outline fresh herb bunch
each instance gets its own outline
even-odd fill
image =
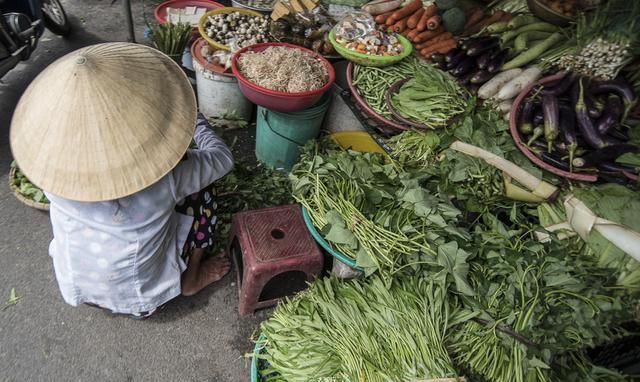
[[[155,48],[171,57],[181,56],[191,39],[192,33],[192,28],[190,24],[181,22],[175,24],[167,22],[158,26],[152,30],[151,40]]]

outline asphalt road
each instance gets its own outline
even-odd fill
[[[237,313],[237,293],[234,274],[227,275],[222,281],[191,298],[180,298],[170,303],[161,313],[143,322],[113,316],[89,307],[76,308],[66,305],[60,296],[47,250],[51,235],[48,215],[22,205],[11,194],[7,185],[11,157],[8,141],[11,116],[22,93],[38,73],[57,58],[80,47],[104,41],[127,41],[121,0],[112,5],[110,0],[61,0],[75,27],[72,37],[63,39],[47,32],[33,56],[2,79],[0,87],[0,377],[1,381],[248,381],[248,362],[243,355],[252,348],[250,339],[264,313],[241,319]],[[142,1],[133,0],[137,37],[142,41],[144,25]],[[1,310],[12,287],[21,298],[18,303]],[[147,14],[151,18],[153,1],[146,0]],[[33,145],[38,145],[38,137],[34,137]]]

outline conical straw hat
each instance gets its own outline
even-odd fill
[[[191,141],[196,119],[197,108],[195,96],[186,75],[174,61],[157,50],[141,45],[125,43],[108,43],[90,46],[71,53],[54,62],[33,81],[21,98],[13,117],[10,136],[12,152],[19,167],[32,182],[46,191],[68,199],[80,201],[102,201],[116,199],[139,191],[156,182],[174,168],[186,151]]]

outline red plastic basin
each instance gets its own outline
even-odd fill
[[[246,98],[258,105],[274,111],[287,112],[293,112],[305,109],[314,105],[331,86],[335,80],[335,72],[333,67],[330,62],[320,55],[308,49],[296,45],[284,43],[259,43],[238,50],[232,57],[232,70],[238,81],[239,88]],[[259,86],[251,82],[240,73],[237,64],[238,57],[245,52],[249,51],[260,52],[271,46],[282,46],[301,50],[312,56],[322,63],[326,67],[329,77],[327,83],[321,88],[316,90],[296,93],[290,93],[275,91]]]
[[[223,7],[223,5],[214,1],[206,0],[170,0],[158,5],[155,9],[154,14],[156,21],[160,24],[166,23],[167,8],[183,8],[191,6],[205,8],[209,11],[214,9]]]

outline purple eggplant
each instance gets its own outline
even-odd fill
[[[472,57],[468,57],[465,59],[456,66],[451,72],[454,76],[459,77],[460,77],[472,71],[476,66],[475,59]]]
[[[453,57],[457,55],[462,52],[463,52],[463,50],[459,48],[456,48],[449,50],[444,56],[446,62],[448,63],[452,61]]]
[[[587,92],[588,84],[588,79],[582,78],[584,90],[583,97],[583,102],[585,105],[588,115],[592,118],[599,118],[601,115],[601,110],[597,108],[597,107],[591,95]],[[580,95],[580,87],[578,81],[574,81],[571,91],[571,98],[574,104],[578,103],[578,98]]]
[[[559,156],[549,152],[541,150],[539,156],[542,160],[544,162],[556,168],[566,171],[572,171],[570,164]]]
[[[493,51],[489,51],[484,53],[478,58],[476,62],[479,69],[485,69],[489,63],[491,59],[492,54],[494,53]]]
[[[558,98],[553,95],[543,95],[542,99],[542,103],[544,118],[544,136],[548,146],[548,152],[552,151],[553,144],[559,133],[559,105]]]
[[[572,108],[566,105],[560,105],[560,123],[559,127],[562,140],[565,146],[569,156],[569,163],[572,164],[574,156],[578,146],[577,136],[575,126],[575,113]]]
[[[447,70],[451,70],[455,68],[464,60],[468,58],[468,57],[464,51],[459,51],[458,53],[451,57],[449,61],[447,61]]]
[[[574,166],[584,168],[593,167],[601,163],[614,161],[620,156],[627,153],[640,151],[640,147],[630,144],[622,143],[624,144],[613,145],[607,146],[597,150],[592,151],[579,158],[575,158],[572,162]]]
[[[637,179],[637,175],[640,171],[640,168],[628,166],[613,162],[605,162],[597,165],[598,170],[604,171],[610,173],[615,173],[624,175],[632,179],[634,178]]]
[[[590,146],[597,149],[607,146],[607,142],[599,134],[590,117],[585,103],[583,79],[578,79],[579,93],[575,107],[576,117],[579,129],[583,138],[588,144]]]
[[[473,57],[478,56],[486,52],[494,50],[499,48],[497,41],[486,42],[481,41],[475,42],[469,45],[466,50],[467,55]]]
[[[489,62],[486,69],[488,72],[493,73],[497,72],[499,70],[506,60],[508,56],[508,52],[507,50],[503,50],[497,55],[493,57],[492,58]]]
[[[607,131],[607,135],[613,138],[622,142],[628,142],[630,138],[627,132],[621,130],[617,128],[612,128]]]
[[[484,45],[496,43],[498,41],[496,38],[489,36],[484,36],[486,37],[469,38],[465,39],[459,44],[460,48],[466,51],[467,50],[473,46],[471,45],[477,44]]]
[[[608,81],[595,82],[590,88],[591,93],[595,95],[605,93],[616,93],[623,99],[624,105],[624,112],[622,122],[626,121],[626,117],[637,101],[632,88],[629,84],[621,80],[612,80]]]
[[[477,84],[481,85],[490,80],[493,76],[493,74],[483,70],[477,70],[471,78],[470,81],[473,84]]]
[[[556,85],[549,87],[545,87],[540,91],[544,95],[548,94],[558,96],[564,94],[571,86],[575,80],[575,75],[572,73],[567,73]]]
[[[523,134],[530,135],[533,131],[533,116],[535,108],[535,104],[532,100],[528,100],[523,103],[522,109],[519,116],[518,127],[519,131]]]
[[[544,115],[542,109],[540,105],[536,104],[536,106],[534,109],[533,119],[533,123],[534,127],[542,125],[544,122]]]
[[[623,109],[623,105],[618,96],[614,95],[610,95],[607,99],[605,106],[604,112],[601,117],[597,120],[596,125],[597,129],[600,134],[605,134],[614,126],[618,123],[624,111]]]
[[[527,143],[528,146],[530,146],[540,137],[544,135],[544,128],[541,126],[539,126],[534,128],[531,136],[528,142]]]
[[[471,79],[475,74],[475,72],[470,72],[466,74],[457,78],[457,82],[462,85],[466,85],[470,84]]]
[[[440,53],[433,53],[430,58],[431,58],[431,61],[437,63],[446,63],[445,59],[445,55]]]

